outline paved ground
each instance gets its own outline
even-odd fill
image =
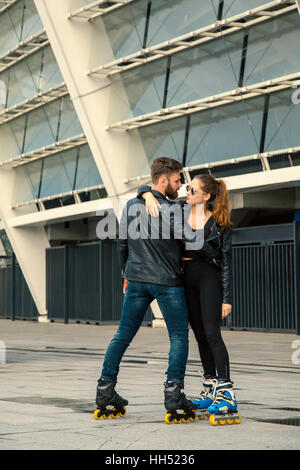
[[[142,327],[124,358],[119,376],[118,391],[129,400],[126,417],[97,421],[93,419],[95,389],[106,348],[117,327],[116,325],[102,326],[79,324],[42,323],[19,321],[2,320],[0,322],[0,340],[6,345],[6,363],[0,365],[0,449],[11,450],[19,449],[30,450],[128,450],[163,450],[280,449],[291,450],[300,449],[300,365],[295,364],[300,360],[300,337],[291,334],[226,331],[222,334],[230,352],[232,374],[243,422],[239,425],[213,427],[206,421],[197,420],[193,423],[168,425],[164,423],[163,390],[169,345],[166,329]],[[200,388],[200,364],[195,341],[190,333],[190,352],[185,387],[185,391],[190,398],[196,397]],[[299,341],[297,349],[292,349],[293,341]]]

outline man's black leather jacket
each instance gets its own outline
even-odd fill
[[[223,297],[223,303],[232,304],[232,229],[227,230],[219,226],[213,218],[213,223],[211,227],[210,232],[203,245],[202,248],[198,249],[193,257],[197,257],[197,255],[210,263],[215,264],[220,270],[220,275]],[[140,199],[142,194],[150,190],[156,198],[156,191],[151,190],[151,186],[141,186],[138,190],[138,196]]]
[[[120,223],[119,232],[119,249],[120,259],[123,277],[131,281],[137,281],[170,286],[183,286],[183,270],[181,257],[182,253],[182,241],[191,241],[196,239],[195,233],[191,230],[187,233],[182,234],[183,228],[182,219],[174,217],[172,211],[175,205],[159,192],[152,190],[153,194],[163,207],[158,218],[153,218],[147,215],[145,206],[145,202],[143,198],[135,198],[129,201],[123,211]],[[182,215],[182,210],[178,205],[180,213]],[[163,232],[166,236],[162,237]]]

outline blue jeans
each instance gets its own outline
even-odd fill
[[[167,327],[170,340],[169,361],[168,368],[166,372],[167,380],[183,384],[188,354],[188,313],[186,300],[183,287],[172,287],[154,284],[130,281],[127,289],[121,316],[119,327],[116,334],[110,343],[106,352],[101,377],[104,380],[116,382],[121,360],[127,348],[139,329],[143,320],[145,314],[151,302],[156,298]]]

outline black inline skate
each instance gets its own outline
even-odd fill
[[[190,420],[191,421],[196,421],[195,405],[191,401],[187,399],[185,395],[182,391],[184,385],[174,382],[166,382],[164,391],[165,397],[165,406],[167,413],[165,416],[165,421],[167,424],[171,424],[173,420],[175,424],[182,422],[186,423]],[[178,409],[182,411],[181,413],[178,413]]]
[[[115,390],[116,382],[111,382],[99,379],[97,387],[96,402],[97,408],[94,413],[94,417],[97,421],[102,417],[105,419],[111,418],[115,418],[118,416],[122,417],[126,415],[126,410],[125,406],[128,405],[128,401],[120,396]],[[107,408],[108,405],[111,408]]]

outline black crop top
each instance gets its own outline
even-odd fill
[[[205,241],[208,237],[214,222],[214,220],[213,216],[210,216],[206,222],[204,226],[204,239]],[[199,250],[184,250],[183,255],[184,258],[188,258],[195,259],[195,258],[199,259],[199,255],[201,257]]]

